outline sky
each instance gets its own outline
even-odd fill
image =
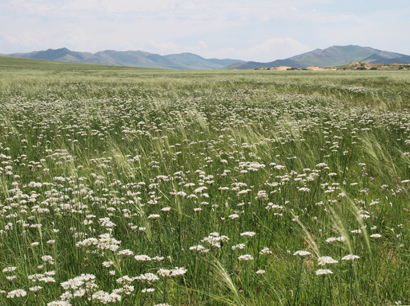
[[[218,0],[20,0],[0,0],[0,54],[20,53],[65,47],[74,51],[85,51],[93,53],[105,50],[140,50],[163,55],[186,52],[191,52],[207,58],[226,58],[264,62],[286,58],[319,48],[323,49],[335,45],[351,45],[367,46],[387,51],[410,54],[410,41],[408,33],[410,29],[410,0]]]

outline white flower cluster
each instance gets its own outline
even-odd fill
[[[203,242],[209,243],[211,247],[221,248],[221,243],[223,243],[229,240],[230,239],[226,236],[220,236],[219,233],[215,232],[213,233],[212,233],[207,237],[206,237],[200,241]]]
[[[120,246],[121,242],[112,237],[110,233],[105,233],[107,234],[101,234],[98,239],[96,238],[89,238],[82,241],[77,242],[75,246],[85,248],[89,252],[88,248],[93,247],[97,249],[91,252],[95,253],[99,253],[99,251],[104,250],[109,250],[114,252],[118,250]]]
[[[157,274],[161,276],[162,277],[175,277],[180,276],[186,274],[187,270],[184,268],[175,267],[174,269],[161,269],[157,271]]]

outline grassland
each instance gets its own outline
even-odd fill
[[[0,305],[381,305],[410,304],[409,220],[410,156],[410,73],[406,71],[179,71],[84,65],[0,57]]]

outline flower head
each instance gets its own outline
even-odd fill
[[[320,269],[316,271],[316,275],[320,275],[333,274],[333,272],[331,270],[327,269]]]

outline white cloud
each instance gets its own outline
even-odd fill
[[[342,4],[332,0],[149,0],[0,0],[0,53],[26,52],[36,50],[65,47],[73,50],[94,52],[107,49],[124,50],[142,50],[164,54],[184,52],[192,52],[208,57],[234,57],[245,60],[270,61],[280,58],[286,58],[319,47],[324,48],[333,44],[352,44],[386,47],[398,52],[409,53],[409,40],[396,38],[406,36],[410,23],[408,19],[410,8],[392,6],[387,14],[385,6],[376,5],[372,6],[373,11],[364,9],[364,4],[351,5],[357,0],[347,0]],[[301,42],[309,42],[310,48]]]
[[[180,46],[173,42],[164,42],[158,43],[154,41],[150,40],[147,44],[144,45],[144,51],[147,51],[160,54],[162,55],[178,53],[184,52],[184,48]]]

